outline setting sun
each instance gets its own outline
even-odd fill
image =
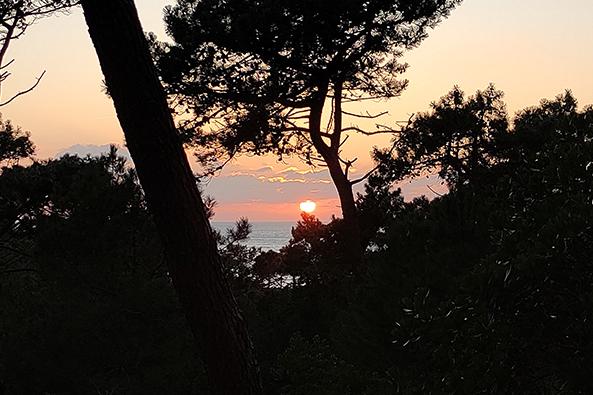
[[[310,200],[308,200],[300,203],[300,207],[301,211],[302,211],[309,214],[314,212],[316,208],[316,203]]]

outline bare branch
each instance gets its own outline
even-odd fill
[[[334,129],[333,134],[330,139],[331,141],[330,146],[334,151],[338,150],[340,146],[341,136],[343,129],[343,110],[342,105],[343,93],[343,84],[341,80],[335,83],[334,90],[335,96],[336,97],[332,99],[333,109],[332,113],[330,117],[333,121],[334,125]]]
[[[350,182],[352,186],[353,185],[357,184],[364,181],[378,169],[380,165],[378,163],[375,167],[370,170],[363,176]],[[399,130],[391,129],[390,128],[385,130],[385,133],[389,133],[396,134],[404,133],[407,129],[407,128],[412,122],[414,115],[413,113],[409,118],[407,122],[406,126]],[[387,155],[390,155],[394,152],[397,146],[397,141],[394,141]],[[384,126],[382,125],[377,125],[377,127]]]
[[[371,119],[376,119],[388,114],[388,110],[377,114],[371,114],[367,112],[366,114],[358,114],[352,113],[345,111],[341,111],[346,115],[358,118]]]
[[[411,126],[412,121],[415,116],[415,114],[414,113],[409,116],[408,120],[395,121],[396,126],[397,125],[404,125],[404,128],[407,128],[410,124]],[[376,124],[376,128],[384,130],[393,131],[394,129],[388,126],[381,124]]]
[[[345,165],[344,170],[345,177],[348,178],[349,172],[354,163],[359,159],[357,158],[355,158],[351,160],[345,160],[339,157],[338,158],[341,163]]]
[[[13,38],[16,27],[19,22],[23,17],[22,11],[19,6],[15,15],[12,24],[7,24],[6,26],[7,30],[3,39],[2,45],[0,49],[0,65],[2,64],[5,55],[8,49],[10,43]]]
[[[0,70],[4,69],[8,67],[13,63],[14,63],[15,59],[11,59],[8,63],[5,64],[0,66]],[[3,58],[0,58],[0,63],[2,62],[1,59]]]
[[[394,129],[386,130],[367,131],[358,127],[354,126],[352,126],[347,128],[343,129],[343,132],[352,132],[352,131],[365,135],[369,136],[383,134],[398,134],[403,132],[402,130],[398,130]]]
[[[369,177],[376,171],[380,168],[380,164],[378,164],[370,170],[361,177],[357,179],[350,181],[350,185],[355,185],[366,180]],[[398,143],[394,142],[389,152],[388,151],[388,155],[391,155],[396,148],[397,144]]]
[[[441,194],[435,191],[430,185],[426,185],[429,190],[433,193],[439,197],[441,197],[444,195],[442,194]]]
[[[0,107],[4,106],[8,104],[20,96],[21,96],[30,92],[36,88],[39,84],[41,80],[46,73],[45,69],[38,78],[37,76],[36,82],[29,88],[25,90],[19,92],[6,101],[2,102],[0,102]]]

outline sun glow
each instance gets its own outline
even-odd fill
[[[310,200],[306,200],[308,201],[301,202],[300,205],[300,210],[304,212],[310,214],[314,212],[316,208],[316,203]]]

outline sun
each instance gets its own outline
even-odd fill
[[[306,200],[308,201],[301,202],[300,205],[300,210],[306,213],[310,214],[314,212],[316,208],[316,203],[310,200]]]

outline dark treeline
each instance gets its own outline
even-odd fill
[[[0,84],[10,76],[6,51],[36,20],[81,5],[105,80],[106,91],[112,100],[135,166],[125,162],[114,149],[100,157],[67,157],[37,161],[30,135],[8,121],[0,121],[0,394],[235,394],[592,393],[592,319],[593,107],[579,108],[570,91],[509,117],[501,93],[492,85],[470,97],[457,87],[404,124],[379,125],[370,130],[356,126],[360,119],[377,120],[385,113],[361,113],[363,101],[396,98],[408,84],[401,76],[408,66],[400,60],[460,4],[461,0],[327,0],[179,0],[164,12],[170,43],[144,34],[133,0],[0,0]],[[296,156],[308,164],[326,166],[341,203],[342,217],[326,224],[307,214],[294,226],[290,242],[278,252],[249,248],[242,243],[251,231],[246,219],[224,234],[213,233],[208,222],[215,204],[202,196],[183,147],[199,148],[198,158],[213,171],[240,153]],[[349,173],[357,159],[342,157],[342,148],[351,134],[386,134],[393,136],[391,147],[374,150],[375,168],[355,180]],[[449,191],[431,201],[422,196],[406,203],[397,184],[437,173]],[[42,80],[43,72],[31,86],[0,101],[1,107],[33,90]],[[355,195],[353,185],[366,182],[363,194]]]
[[[249,223],[241,221],[227,234],[217,236],[224,269],[249,324],[266,394],[512,393],[592,393],[593,335],[592,324],[593,108],[580,109],[569,92],[508,117],[500,92],[490,87],[469,97],[457,87],[412,121],[394,143],[394,149],[374,153],[378,167],[357,200],[367,273],[361,278],[353,276],[346,254],[343,220],[337,219],[325,224],[307,215],[294,227],[292,240],[279,252],[265,252],[240,244],[249,233]],[[98,158],[65,157],[46,161],[30,161],[33,147],[26,133],[6,121],[0,131],[0,236],[0,394],[79,393],[116,394],[175,393],[208,394],[205,372],[171,283],[159,238],[133,169],[113,151]],[[438,172],[450,191],[430,201],[422,197],[406,203],[394,185],[401,180]]]

